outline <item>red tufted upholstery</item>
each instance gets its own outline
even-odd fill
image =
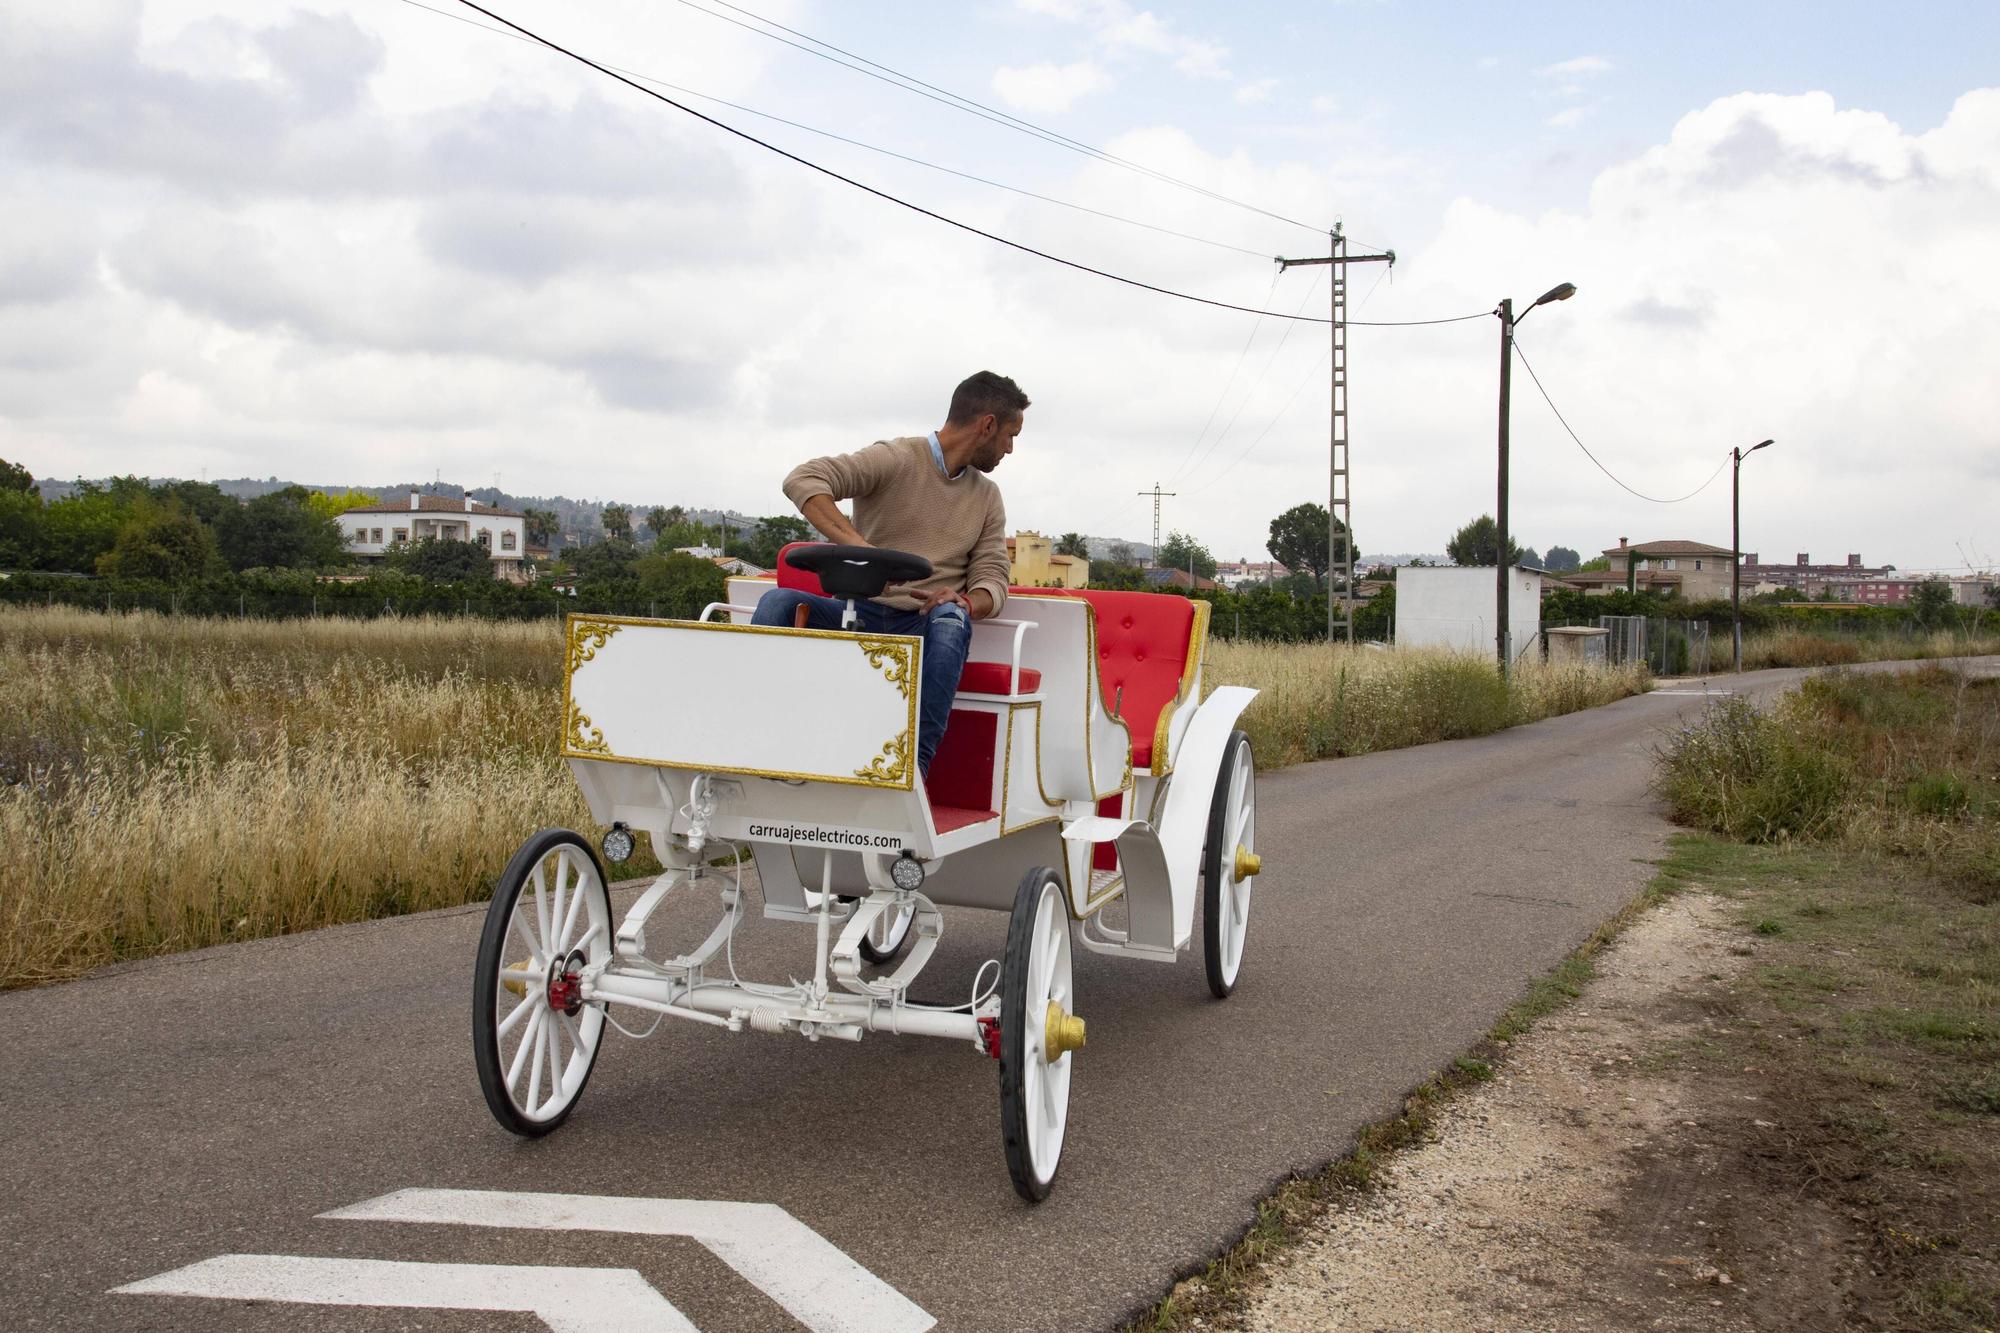
[[[1168,594],[1083,589],[1059,591],[1089,601],[1095,609],[1100,690],[1107,711],[1119,706],[1119,690],[1123,690],[1121,717],[1131,732],[1133,767],[1144,770],[1152,765],[1155,730],[1163,710],[1179,693],[1195,619],[1194,603],[1188,598]],[[1013,592],[1046,594],[1059,590],[1023,588]]]
[[[967,661],[964,666],[958,687],[960,692],[1000,695],[1009,694],[1010,665],[1005,662],[983,661]],[[1041,671],[1023,667],[1018,674],[1018,688],[1010,692],[1020,694],[1032,694],[1040,689]]]
[[[807,570],[792,567],[785,561],[785,556],[790,550],[824,543],[804,542],[787,543],[779,552],[775,574],[778,587],[803,591],[818,595],[825,595],[823,587],[817,575]]]

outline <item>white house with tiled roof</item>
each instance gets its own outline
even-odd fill
[[[1733,554],[1729,549],[1689,540],[1675,539],[1632,544],[1622,537],[1618,546],[1602,551],[1610,567],[1601,571],[1571,571],[1560,576],[1566,582],[1593,594],[1626,589],[1700,600],[1729,597]]]
[[[412,492],[407,503],[383,503],[346,510],[339,519],[348,551],[363,560],[379,560],[392,548],[429,538],[472,542],[486,549],[496,576],[514,581],[522,578],[526,541],[524,514],[474,502],[469,495],[460,499]]]

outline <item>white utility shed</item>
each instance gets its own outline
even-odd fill
[[[1395,641],[1398,646],[1441,646],[1489,655],[1495,651],[1496,571],[1491,567],[1402,566],[1397,569],[1395,603]],[[1509,626],[1514,659],[1538,651],[1543,577],[1539,572],[1515,566],[1509,570]]]

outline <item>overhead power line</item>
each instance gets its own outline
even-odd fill
[[[1261,251],[1090,207],[970,173],[696,90],[640,71],[606,63],[605,68],[649,84],[894,159],[1035,200],[1118,223],[1260,259],[1267,258]],[[398,0],[405,5],[506,38],[532,45],[536,44],[525,35],[436,8],[419,0]]]
[[[1668,499],[1652,496],[1637,490],[1618,477],[1585,446],[1558,409],[1535,373],[1517,337],[1513,341],[1513,348],[1536,387],[1558,421],[1583,453],[1609,478],[1620,487],[1637,498],[1658,504],[1677,504],[1692,498],[1706,489],[1730,462],[1727,456],[1702,484],[1683,496]]]
[[[1191,294],[1117,274],[1047,252],[937,212],[849,177],[682,103],[634,79],[538,34],[472,0],[457,0],[462,5],[493,20],[543,46],[655,100],[804,167],[890,203],[949,226],[1044,260],[1132,287],[1215,308],[1306,323],[1329,324],[1331,319],[1269,311]],[[1413,324],[1455,322],[1459,319],[1482,318],[1484,314],[1444,320],[1405,322]]]
[[[682,5],[789,47],[971,115],[1140,175],[1272,219],[1324,235],[1325,229],[1175,177],[929,83],[762,16],[726,0],[714,2],[768,27],[812,43],[810,47],[715,11],[692,0],[676,0]]]

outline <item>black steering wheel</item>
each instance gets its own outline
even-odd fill
[[[931,576],[934,568],[928,560],[915,554],[883,548],[832,544],[813,544],[789,551],[784,558],[790,566],[816,574],[827,596],[845,599],[871,599],[880,595],[886,586],[922,580]]]

